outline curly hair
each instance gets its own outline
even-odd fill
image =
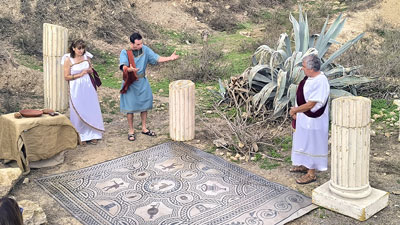
[[[320,71],[321,65],[321,61],[318,56],[319,55],[313,54],[312,54],[303,58],[303,62],[307,63],[306,64],[307,69],[311,69],[316,72]]]

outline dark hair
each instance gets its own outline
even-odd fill
[[[6,197],[4,197],[0,199],[0,225],[23,225],[23,221],[22,214],[19,207],[17,202],[13,199]]]
[[[319,55],[313,54],[312,54],[303,58],[303,62],[305,62],[308,69],[311,69],[316,72],[320,70],[321,66],[321,61],[318,56]]]
[[[86,45],[84,41],[80,39],[72,41],[71,46],[70,44],[69,51],[70,53],[72,58],[75,58],[75,53],[73,49],[74,48],[80,48],[78,47],[85,48],[86,46]],[[84,53],[86,52],[85,50]]]
[[[135,43],[135,40],[142,40],[142,36],[137,32],[134,32],[130,37],[130,41],[131,43]]]

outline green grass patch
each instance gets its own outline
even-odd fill
[[[159,80],[149,80],[152,90],[153,93],[156,94],[167,97],[168,95],[169,97],[169,88],[170,80],[166,78],[165,79]],[[160,92],[161,88],[164,91]]]
[[[110,97],[103,97],[100,104],[102,113],[106,113],[115,114],[119,112],[119,102],[118,102]]]
[[[283,151],[287,151],[291,149],[292,145],[292,137],[290,136],[286,136],[282,137],[278,137],[274,139],[273,140],[274,145],[278,147]]]
[[[255,160],[256,162],[261,160],[262,159],[262,155],[260,153],[256,153],[255,156]]]
[[[154,43],[149,46],[149,47],[155,52],[161,56],[169,56],[175,51],[177,52],[175,53],[181,56],[187,55],[187,51],[179,49],[177,49],[177,47],[172,45],[168,45],[164,43]]]
[[[372,116],[377,115],[382,115],[374,120],[380,122],[388,120],[394,118],[394,122],[399,120],[399,112],[396,105],[391,101],[388,101],[384,99],[373,99],[371,105],[371,112]]]
[[[230,63],[227,74],[229,75],[229,77],[233,75],[242,74],[247,67],[251,66],[251,60],[252,52],[242,53],[235,52],[231,52],[227,54],[224,57],[225,60]]]
[[[93,65],[95,69],[98,73],[102,81],[102,85],[108,87],[116,89],[120,89],[121,88],[122,78],[122,72],[120,72],[121,74],[121,79],[114,77],[114,74],[119,71],[119,58],[114,55],[110,53],[94,49],[92,52],[95,56],[92,61],[93,61]]]
[[[106,117],[103,119],[105,123],[110,123],[114,120],[111,118]]]
[[[15,61],[20,64],[31,69],[43,72],[43,62],[42,60],[38,60],[35,56],[21,54],[16,54],[15,56],[17,60]]]
[[[167,30],[161,29],[160,33],[166,36],[170,39],[178,43],[183,44],[187,44],[187,42],[191,43],[192,44],[198,42],[198,38],[195,36],[189,33],[183,32],[179,32],[171,30]]]
[[[213,146],[209,149],[205,151],[208,153],[212,153],[213,155],[216,151],[217,147],[216,146]]]
[[[265,159],[263,160],[262,160],[259,166],[262,169],[269,170],[277,168],[279,165],[280,167],[280,164],[272,161],[273,160]]]

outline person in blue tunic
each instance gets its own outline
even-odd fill
[[[151,136],[156,136],[155,132],[146,128],[147,111],[153,108],[153,97],[151,88],[148,80],[145,74],[147,64],[151,64],[153,65],[158,63],[176,60],[180,57],[174,52],[171,56],[167,57],[160,56],[147,46],[143,44],[142,36],[136,32],[130,36],[130,50],[123,49],[120,54],[120,70],[127,72],[131,72],[136,73],[138,79],[129,85],[129,80],[123,81],[120,99],[120,111],[127,114],[127,119],[129,127],[128,138],[129,141],[135,141],[135,133],[133,125],[133,113],[140,113],[142,125],[142,133]],[[128,51],[132,50],[134,61],[134,65],[128,61]],[[130,86],[124,86],[125,82]]]

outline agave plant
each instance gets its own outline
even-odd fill
[[[342,45],[338,50],[328,56],[327,53],[330,47],[334,44],[341,44],[335,40],[342,29],[346,19],[342,19],[342,14],[340,14],[327,30],[329,16],[326,20],[320,34],[309,35],[307,14],[302,13],[301,7],[299,7],[299,18],[298,22],[290,13],[290,20],[293,26],[294,39],[295,45],[292,51],[291,42],[289,36],[285,33],[281,34],[278,44],[277,49],[275,50],[266,45],[259,46],[252,57],[253,67],[247,69],[242,75],[248,78],[249,86],[256,94],[253,96],[252,101],[256,113],[266,105],[272,105],[274,112],[274,116],[281,116],[285,109],[295,104],[295,96],[298,85],[305,75],[301,69],[302,65],[302,59],[309,54],[318,54],[322,62],[321,69],[328,78],[331,86],[331,99],[341,96],[356,94],[354,86],[372,81],[364,77],[355,76],[355,71],[360,67],[356,66],[348,68],[334,64],[332,61],[342,54],[347,50],[355,43],[363,37],[363,33]],[[350,88],[352,93],[342,89],[344,88]]]

